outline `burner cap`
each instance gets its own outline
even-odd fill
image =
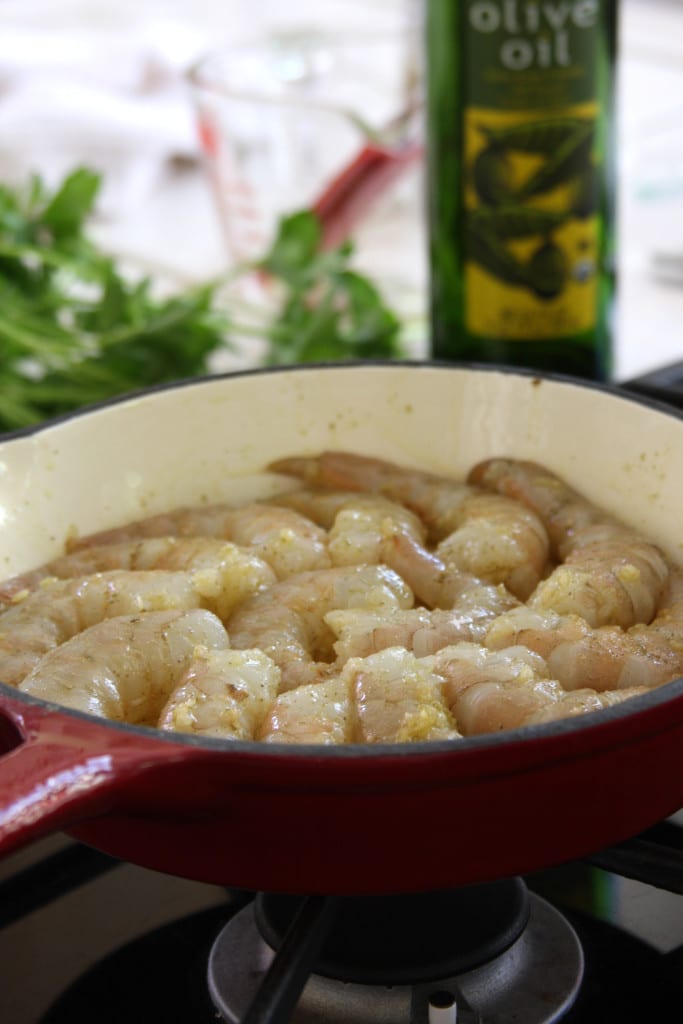
[[[510,947],[523,931],[529,916],[528,892],[522,879],[517,878],[448,891],[392,896],[373,896],[342,899],[332,927],[314,967],[315,973],[329,978],[377,985],[412,984],[462,973],[489,962]],[[255,913],[259,931],[271,948],[278,949],[301,903],[301,897],[261,894],[256,898]]]
[[[583,972],[583,958],[578,938],[568,922],[546,902],[534,895],[530,900],[529,922],[513,945],[488,962],[459,974],[410,983],[405,980],[390,984],[359,983],[357,978],[338,979],[319,974],[317,966],[308,978],[290,1018],[293,1024],[394,1024],[401,1021],[426,1021],[435,1007],[456,1005],[459,1020],[494,1020],[502,1024],[554,1024],[565,1017],[576,998]],[[258,1016],[264,1009],[258,1002],[275,955],[258,930],[253,907],[246,907],[225,927],[214,944],[208,966],[209,987],[215,1007],[227,1024],[239,1024],[255,1009],[254,1019],[276,1019],[272,1016]],[[265,1009],[271,1015],[275,1008],[267,1002]],[[383,939],[385,935],[376,929],[373,934]],[[364,947],[372,941],[364,934]]]

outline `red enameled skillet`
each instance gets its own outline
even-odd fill
[[[374,747],[298,748],[200,740],[110,723],[25,697],[0,683],[0,855],[58,829],[130,862],[190,878],[252,889],[353,894],[437,889],[526,872],[584,855],[640,831],[683,805],[683,679],[616,707],[577,719],[450,743]],[[69,531],[89,532],[179,505],[272,493],[275,481],[260,470],[276,457],[331,448],[352,449],[461,478],[481,458],[503,454],[544,462],[588,496],[654,538],[676,559],[683,559],[683,419],[662,405],[625,396],[613,389],[495,368],[363,364],[252,372],[189,382],[127,398],[7,439],[0,446],[0,575],[8,576],[39,564],[59,552]]]

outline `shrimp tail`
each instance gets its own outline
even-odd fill
[[[305,482],[308,486],[315,487],[323,486],[323,475],[321,463],[323,456],[299,457],[292,456],[273,461],[267,465],[268,471],[283,475],[297,478]]]
[[[342,451],[327,450],[314,457],[294,457],[277,460],[269,465],[269,470],[302,479],[311,486],[333,488],[351,491],[364,491],[382,493],[387,484],[392,491],[397,479],[409,478],[409,472],[384,460]]]

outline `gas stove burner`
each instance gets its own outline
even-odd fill
[[[339,900],[336,917],[292,1015],[290,1024],[419,1024],[456,1019],[462,1024],[494,1020],[499,1024],[551,1024],[565,1016],[577,996],[583,973],[583,955],[577,935],[567,920],[542,898],[528,893],[521,879],[433,894]],[[252,1004],[301,901],[292,897],[262,896],[231,919],[214,944],[209,961],[209,987],[215,1007],[228,1024],[240,1024]]]
[[[521,934],[529,919],[529,898],[526,886],[519,878],[482,885],[424,894],[403,894],[399,896],[370,896],[340,900],[334,914],[334,922],[316,961],[316,973],[330,978],[367,984],[388,985],[429,981],[465,972],[491,961],[512,945]],[[269,946],[278,950],[302,902],[300,897],[258,894],[255,904],[255,914],[258,930]],[[461,928],[455,922],[467,922],[467,928]]]

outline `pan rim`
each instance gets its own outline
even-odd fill
[[[535,370],[506,364],[467,362],[450,363],[436,360],[400,359],[369,359],[364,361],[323,362],[246,368],[178,379],[131,391],[69,411],[36,424],[0,434],[0,445],[41,434],[78,418],[97,414],[101,411],[154,396],[195,386],[200,387],[228,380],[319,372],[353,372],[361,369],[434,371],[459,373],[470,372],[517,377],[530,380],[546,381],[610,395],[614,398],[658,411],[674,419],[683,419],[683,410],[651,395],[629,390],[619,382],[596,381],[556,372]]]

